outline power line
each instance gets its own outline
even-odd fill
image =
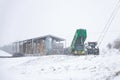
[[[119,0],[116,5],[113,11],[112,10],[112,15],[111,13],[110,17],[107,22],[99,38],[98,39],[98,43],[99,41],[98,46],[100,46],[102,42],[105,37],[105,36],[108,31],[108,29],[109,29],[111,24],[115,18],[116,15],[120,7],[120,0]]]

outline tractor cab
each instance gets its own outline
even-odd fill
[[[97,46],[97,42],[88,42],[88,44],[86,48],[87,48],[87,54],[90,54],[99,55],[99,48]]]

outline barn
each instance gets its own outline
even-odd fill
[[[24,41],[19,41],[12,43],[12,49],[13,53],[23,53],[25,55],[43,55],[58,54],[63,54],[64,52],[65,39],[61,38],[51,35],[45,35],[47,36],[43,36],[30,39],[22,40]]]

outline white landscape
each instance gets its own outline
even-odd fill
[[[12,58],[0,58],[0,80],[120,80],[120,52],[116,50],[103,50],[100,55],[97,56],[93,55],[77,56],[59,55],[39,56],[24,57]],[[5,54],[5,52],[1,51],[0,50],[0,55],[1,55]],[[8,54],[6,53],[6,57]]]
[[[65,43],[64,46],[65,48],[70,47],[72,41],[74,36],[75,31],[78,29],[82,29],[82,28],[87,30],[87,35],[86,42],[92,42],[96,41],[101,44],[99,47],[100,51],[100,55],[81,55],[77,56],[73,55],[55,55],[35,56],[13,57],[8,53],[1,50],[0,51],[0,80],[120,80],[120,24],[120,0],[0,0],[0,49],[2,48],[1,47],[9,44],[9,43],[18,42],[19,42],[19,46],[21,41],[26,42],[26,40],[31,41],[31,45],[33,45],[34,41],[32,40],[33,38],[42,36],[50,34],[61,37],[65,39]],[[108,49],[105,49],[105,47],[109,44]],[[117,37],[118,42],[114,42]],[[36,40],[35,43],[36,44],[40,40]],[[13,47],[11,47],[13,52],[14,52]],[[34,49],[38,49],[36,48],[32,48],[31,51]],[[17,47],[18,47],[17,43],[16,44]],[[103,50],[100,48],[104,48]],[[33,53],[35,53],[34,50]]]

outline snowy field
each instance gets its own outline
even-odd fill
[[[102,53],[101,51],[101,55],[97,56],[92,55],[80,56],[76,56],[58,55],[41,56],[35,57],[27,57],[9,58],[0,58],[0,80],[120,80],[120,52],[119,52],[116,50],[111,50],[107,51],[105,49]],[[4,56],[2,55],[6,52],[0,51],[0,56]],[[7,53],[6,54],[7,56]]]

